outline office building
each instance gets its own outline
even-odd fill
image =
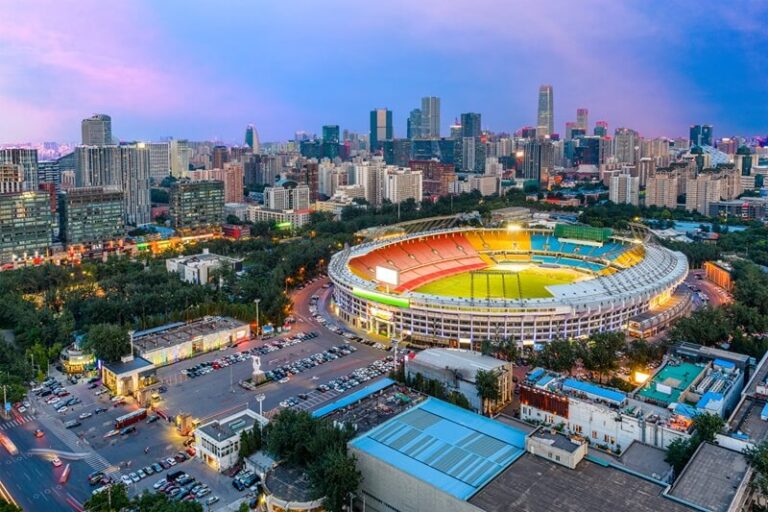
[[[523,146],[523,158],[522,177],[526,180],[531,180],[543,184],[548,182],[549,175],[554,169],[554,147],[552,141],[543,139],[527,139]]]
[[[322,128],[322,142],[325,143],[335,144],[339,144],[340,140],[340,130],[339,125],[324,125]]]
[[[584,135],[588,129],[589,125],[588,118],[588,114],[589,112],[587,108],[579,108],[576,112],[576,121],[577,127],[584,131]]]
[[[411,198],[418,203],[422,200],[423,193],[422,172],[404,168],[398,168],[396,169],[387,169],[384,179],[383,197],[396,205]]]
[[[122,182],[121,169],[122,164],[120,147],[112,145],[104,146],[78,146],[75,150],[76,187],[121,186]]]
[[[628,174],[620,174],[612,177],[611,176],[609,188],[609,200],[617,204],[631,204],[637,206],[639,205],[639,183],[640,181],[638,177],[634,177]]]
[[[308,210],[311,202],[310,195],[310,188],[305,184],[299,184],[294,181],[286,180],[273,187],[266,187],[264,190],[264,205],[267,209],[279,211]]]
[[[421,98],[421,138],[440,138],[440,98],[431,96]]]
[[[500,179],[496,176],[484,174],[485,175],[472,175],[468,177],[467,181],[470,191],[479,191],[482,196],[488,196],[496,194],[499,192],[499,187]]]
[[[712,133],[713,129],[711,125],[692,125],[690,128],[690,135],[689,140],[691,146],[713,146],[713,135]]]
[[[169,212],[172,228],[179,230],[193,230],[200,229],[209,230],[217,228],[224,223],[223,209],[224,205],[224,183],[220,181],[208,181],[192,182],[188,180],[180,180],[171,185],[169,197]]]
[[[655,206],[674,210],[677,206],[678,188],[678,177],[677,173],[670,170],[664,171],[658,169],[655,173],[647,178],[645,200],[645,206]]]
[[[187,140],[171,140],[169,145],[171,175],[178,179],[185,178],[189,170],[190,159],[192,151]]]
[[[446,195],[450,192],[452,184],[457,178],[453,164],[445,164],[435,160],[412,160],[407,164],[411,169],[422,174],[422,181],[423,191],[425,196],[442,196]]]
[[[123,192],[117,187],[89,187],[75,188],[60,192],[58,196],[59,214],[59,235],[62,242],[67,246],[75,244],[92,244],[123,239],[125,235]]]
[[[170,152],[169,143],[165,142],[151,142],[145,144],[149,152],[150,178],[159,184],[164,179],[170,175]]]
[[[608,136],[608,126],[607,122],[603,121],[597,121],[594,128],[593,132],[593,136],[604,137]]]
[[[10,164],[21,165],[23,172],[23,190],[28,191],[35,191],[38,187],[38,154],[36,149],[18,148],[5,148],[0,150],[0,164]]]
[[[464,137],[457,141],[457,146],[460,150],[460,157],[457,166],[462,171],[466,172],[483,173],[485,170],[486,152],[486,144],[483,143],[481,137]]]
[[[112,136],[111,117],[104,114],[94,114],[92,117],[83,119],[81,123],[82,141],[82,145],[87,146],[97,146],[112,145]]]
[[[422,138],[422,122],[423,124],[422,115],[422,111],[419,109],[413,109],[409,114],[407,122],[407,138],[410,140],[418,139]]]
[[[382,153],[385,161],[388,165],[405,166],[412,157],[412,141],[408,139],[393,139],[393,140],[382,142]]]
[[[554,122],[553,99],[553,89],[551,85],[543,85],[539,87],[538,106],[538,110],[536,136],[540,137],[551,136],[554,132]]]
[[[52,218],[49,193],[41,191],[28,191],[14,194],[0,194],[0,259],[3,263],[12,261],[16,259],[31,257],[37,254],[41,255],[45,254],[52,241]]]
[[[223,169],[225,163],[229,161],[229,150],[227,146],[221,145],[215,145],[212,150],[212,168],[217,169]]]
[[[253,124],[251,124],[246,127],[244,142],[250,149],[252,153],[260,153],[260,144],[258,132]]]
[[[23,191],[24,177],[24,169],[20,164],[0,163],[0,194],[19,193]]]
[[[481,113],[461,113],[461,138],[478,137],[482,134],[481,117]]]
[[[242,259],[233,258],[210,253],[207,249],[203,249],[202,254],[181,256],[174,258],[170,258],[166,260],[166,271],[177,273],[182,281],[193,284],[207,284],[213,281],[217,269],[226,268],[236,272],[242,271]]]
[[[370,151],[373,153],[380,150],[383,142],[393,139],[393,129],[392,112],[385,108],[378,108],[370,112],[370,132],[369,137]]]

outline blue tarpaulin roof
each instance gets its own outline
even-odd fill
[[[703,394],[701,398],[697,403],[696,406],[697,409],[705,409],[707,405],[710,401],[720,401],[723,399],[723,395],[720,393],[709,391]]]
[[[692,406],[682,403],[677,403],[675,406],[674,411],[676,414],[690,418],[694,418],[697,414],[697,412]]]
[[[602,387],[591,383],[569,378],[563,382],[563,388],[572,390],[584,393],[594,398],[598,398],[619,404],[623,403],[626,399],[626,394],[622,392]]]
[[[352,441],[352,446],[459,499],[466,500],[523,454],[525,445],[525,433],[512,427],[434,398],[430,398]]]
[[[724,368],[732,369],[735,368],[735,363],[721,359],[715,359],[713,362],[714,365],[717,366]]]
[[[391,378],[384,378],[369,385],[349,395],[316,410],[311,414],[315,417],[322,417],[338,409],[345,407],[358,401],[391,385],[395,383]]]

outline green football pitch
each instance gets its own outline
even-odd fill
[[[545,298],[552,296],[546,288],[546,286],[567,284],[590,277],[580,271],[564,268],[547,268],[531,266],[519,271],[504,271],[497,267],[492,273],[474,272],[474,286],[471,272],[465,272],[439,279],[413,290],[414,292],[442,296],[469,298],[473,296],[477,299],[492,298],[520,299]]]

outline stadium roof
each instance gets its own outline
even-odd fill
[[[523,454],[525,445],[525,433],[519,430],[434,398],[429,399],[350,442],[351,446],[380,460],[459,499],[465,500],[469,498]]]

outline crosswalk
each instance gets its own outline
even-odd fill
[[[28,415],[24,415],[4,422],[0,424],[0,431],[6,431],[11,429],[22,425],[28,422],[33,420],[34,418]]]
[[[106,473],[113,473],[117,472],[118,468],[109,463],[105,458],[93,450],[88,444],[86,440],[79,437],[72,431],[65,428],[56,419],[45,413],[38,415],[38,420],[49,431],[62,441],[73,453],[84,454],[83,460],[96,471],[103,471]]]

